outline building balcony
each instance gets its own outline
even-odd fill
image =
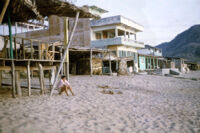
[[[91,41],[91,46],[93,47],[100,48],[104,48],[108,46],[115,45],[120,45],[129,46],[137,48],[144,48],[144,43],[136,41],[132,39],[123,37],[116,37],[114,38],[105,39],[99,40],[95,40]]]

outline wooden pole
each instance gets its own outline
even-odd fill
[[[34,41],[30,40],[31,46],[31,59],[35,58],[33,56],[33,42]]]
[[[42,42],[38,41],[38,45],[39,57],[40,61],[42,57],[41,53],[42,55],[41,50],[41,43]]]
[[[43,68],[41,64],[39,64],[39,78],[41,91],[41,94],[44,94],[44,77]]]
[[[52,90],[51,91],[50,96],[54,95],[53,94],[53,92],[56,86],[58,78],[59,78],[59,74],[63,66],[64,61],[66,60],[66,56],[69,48],[72,42],[73,36],[77,25],[80,12],[77,12],[76,17],[74,24],[73,29],[70,36],[68,45],[67,46],[65,49],[65,51],[63,57],[62,57],[60,65],[55,79]]]
[[[52,89],[54,81],[55,81],[55,70],[56,72],[55,68],[53,69],[51,69],[50,72],[49,81],[50,89]]]
[[[6,0],[3,7],[2,11],[0,15],[0,23],[1,25],[6,11],[8,7],[10,0]]]
[[[10,13],[8,9],[8,23],[9,33],[10,47],[10,58],[12,59],[11,64],[12,75],[11,73],[12,77],[12,95],[14,99],[16,97],[15,93],[16,95],[16,90],[15,86],[16,88],[15,83],[15,66],[13,58],[13,53],[12,38],[12,29],[11,24]]]
[[[17,94],[20,98],[22,95],[21,85],[20,76],[20,71],[16,71],[15,73],[16,79],[16,86]]]
[[[28,96],[31,96],[31,77],[30,66],[30,62],[28,60],[27,69],[27,77],[28,91]]]
[[[22,50],[23,55],[23,59],[25,59],[25,48],[24,43],[24,39],[22,39],[22,46],[23,52]]]
[[[11,24],[10,13],[8,9],[8,23],[9,33],[10,47],[10,58],[13,59],[13,52],[12,39],[12,25]]]
[[[65,17],[64,20],[64,48],[66,48],[68,44],[69,40],[68,41],[69,35],[68,37],[69,33],[68,35],[69,24],[69,20],[68,17]],[[64,64],[65,68],[64,66],[65,71],[64,69],[65,75],[66,77],[69,82],[69,51],[68,49],[66,56],[66,63]]]
[[[92,59],[93,55],[92,48],[90,48],[90,77],[94,76],[93,75],[93,64]]]

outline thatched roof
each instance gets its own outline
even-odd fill
[[[94,15],[90,13],[89,12],[86,8],[80,8],[68,2],[64,2],[60,0],[11,0],[10,4],[9,5],[11,16],[11,21],[14,22],[26,22],[31,19],[35,19],[39,20],[45,17],[46,16],[54,15],[66,17],[74,17],[76,16],[76,12],[79,11],[80,13],[80,18],[99,18],[99,16]],[[6,0],[1,0],[0,3],[0,13],[3,8],[4,2]],[[5,14],[3,21],[3,23],[7,23],[7,17]]]

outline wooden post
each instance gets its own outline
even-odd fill
[[[16,86],[17,94],[20,98],[22,95],[21,85],[20,76],[20,71],[16,71],[15,73],[16,79],[15,83],[16,81]]]
[[[6,0],[5,2],[4,0],[4,5],[0,15],[0,24],[2,24],[3,19],[9,4],[10,0]]]
[[[30,40],[31,46],[31,59],[35,58],[33,56],[33,42],[34,41]]]
[[[41,64],[39,64],[39,78],[41,91],[41,94],[44,94],[44,77],[43,68]]]
[[[68,31],[69,23],[68,25],[69,21],[67,16],[64,20],[64,47],[65,49],[68,45],[68,40],[69,42],[68,37]],[[64,63],[64,67],[65,71],[64,69],[65,75],[67,80],[69,81],[69,51],[68,49],[66,56],[66,63]]]
[[[30,73],[31,75],[30,68],[30,62],[28,60],[27,69],[27,77],[28,91],[28,96],[32,95],[31,94],[31,80]]]
[[[53,61],[55,58],[55,47],[54,43],[52,47],[53,55]]]
[[[111,51],[109,51],[109,70],[111,76],[112,74],[112,68],[111,55]]]
[[[46,47],[45,52],[45,59],[48,60],[48,51],[49,49],[48,44],[45,44],[45,49]]]
[[[11,75],[12,79],[12,95],[14,99],[16,96],[16,92],[15,79],[15,67],[14,60],[12,60],[11,63],[12,63],[11,67],[12,73]]]
[[[38,41],[39,44],[38,45],[39,57],[40,61],[42,57],[41,53],[42,55],[41,47],[41,43],[42,42]]]
[[[52,89],[53,84],[55,80],[55,73],[56,69],[55,71],[56,68],[52,69],[50,71],[49,77],[49,81],[50,89]]]
[[[92,67],[93,64],[92,59],[93,55],[92,48],[90,50],[90,77],[94,76],[93,75],[93,65]]]
[[[3,81],[2,76],[2,71],[0,69],[0,90],[2,87],[2,79]]]
[[[25,59],[25,48],[24,43],[24,39],[22,39],[22,44],[23,52],[22,50],[23,55],[23,59]]]

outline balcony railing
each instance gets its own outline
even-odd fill
[[[121,45],[130,46],[138,48],[144,48],[144,43],[136,41],[132,39],[123,37],[114,37],[116,38],[112,38],[100,40],[93,40],[91,43],[93,47],[101,48],[104,47],[111,45]]]

